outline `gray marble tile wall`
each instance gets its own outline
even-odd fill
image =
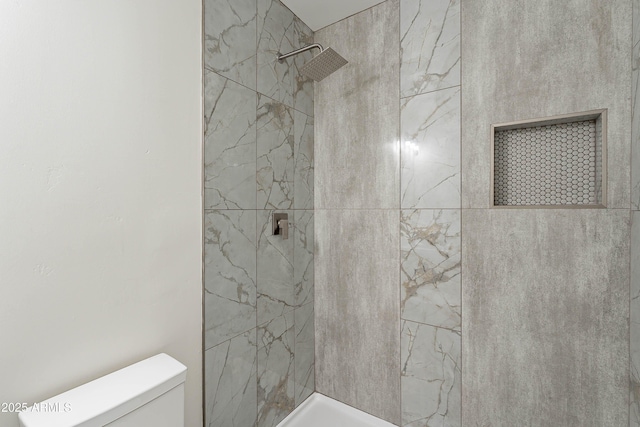
[[[467,208],[489,208],[490,152],[487,141],[491,124],[544,117],[603,108],[608,108],[608,176],[609,180],[607,208],[630,209],[630,179],[631,101],[631,0],[581,0],[569,3],[571,7],[558,8],[557,3],[549,0],[534,3],[491,0],[487,2],[463,2],[463,25],[465,36],[462,45],[463,68],[462,85],[473,90],[463,97],[462,158],[462,207]],[[563,37],[553,31],[562,27]]]
[[[398,293],[399,253],[399,60],[399,1],[390,0],[317,31],[314,38],[325,47],[331,47],[350,62],[317,84],[315,90],[315,121],[316,141],[323,141],[315,145],[315,262],[316,284],[315,313],[316,343],[316,387],[319,392],[396,424],[400,423],[400,319]]]
[[[461,308],[461,178],[460,147],[461,107],[460,0],[401,0],[400,36],[401,44],[400,84],[401,88],[401,247],[401,385],[402,426],[461,426]]]
[[[314,318],[313,207],[314,154],[313,83],[296,72],[311,53],[279,63],[275,54],[301,47],[313,41],[312,31],[277,0],[206,0],[204,5],[205,185],[205,252],[204,256],[205,294],[205,425],[209,427],[236,426],[273,427],[315,390]],[[290,232],[288,241],[271,234],[271,219],[273,211],[289,213]]]
[[[632,216],[631,239],[631,276],[630,329],[630,423],[630,427],[640,427],[640,109],[640,0],[632,0],[633,18],[632,29],[632,90],[631,94],[632,112],[632,155],[631,168],[632,184],[631,202]]]
[[[632,8],[631,0],[583,0],[561,4],[551,0],[534,2],[487,0],[484,2],[462,1],[462,208],[462,316],[463,425],[501,426],[506,425],[620,426],[629,424],[629,318],[631,202],[631,190]],[[490,124],[608,108],[608,196],[605,209],[490,209]]]
[[[398,289],[398,211],[389,209],[370,210],[358,209],[316,210],[316,298],[315,302],[316,330],[316,388],[321,393],[396,424],[400,422],[400,351]]]
[[[414,427],[425,426],[460,426],[461,386],[461,345],[460,332],[409,321],[403,321],[401,334],[402,354],[402,425]]]
[[[629,232],[629,210],[567,209],[521,209],[497,210],[469,209],[463,211],[463,379],[463,421],[465,425],[598,426],[622,426],[628,424],[628,404]]]
[[[630,416],[630,427],[640,427],[640,211],[636,210],[632,210],[631,243],[631,269],[630,306]]]
[[[401,147],[402,155],[402,208],[460,208],[460,86],[456,86],[401,99],[402,143]]]
[[[461,323],[460,273],[461,220],[460,209],[460,0],[390,0],[317,32],[316,41],[333,47],[349,60],[349,64],[316,86],[316,141],[315,174],[316,244],[316,358],[318,391],[401,426],[459,426],[461,414]]]
[[[397,209],[399,204],[399,119],[398,79],[399,61],[398,24],[399,0],[390,0],[315,32],[316,41],[332,48],[350,62],[316,86],[315,97],[315,139],[325,143],[315,145],[315,209]]]
[[[281,65],[272,58],[277,53],[311,42],[313,34],[276,0],[207,0],[205,7],[205,41],[206,179],[205,303],[210,317],[205,317],[207,422],[211,425],[274,425],[315,389],[393,423],[411,427],[477,425],[626,425],[630,413],[630,426],[640,426],[640,362],[640,322],[635,315],[640,286],[640,218],[635,218],[640,205],[640,131],[635,110],[640,57],[639,0],[582,0],[559,7],[552,1],[390,0],[316,32],[315,40],[340,52],[350,63],[313,88],[297,71],[311,54]],[[489,124],[580,111],[609,109],[609,195],[605,210],[489,210]],[[282,242],[269,234],[269,215],[276,208],[293,217],[291,240]],[[633,63],[630,58],[633,4]]]
[[[401,97],[407,97],[460,85],[460,0],[421,1],[417,0],[401,0],[401,7],[401,76]]]
[[[632,44],[633,48],[632,53],[632,90],[631,94],[632,112],[632,157],[631,170],[632,179],[631,206],[633,210],[640,210],[640,115],[638,109],[640,106],[640,0],[632,0]]]
[[[461,295],[461,226],[460,209],[402,209],[401,214],[401,287],[402,345],[401,350],[402,426],[461,426]]]

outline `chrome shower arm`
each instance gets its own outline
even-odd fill
[[[320,44],[316,43],[313,44],[309,45],[286,54],[278,54],[277,58],[279,62],[287,58],[298,54],[303,52],[314,48],[318,48],[321,54],[324,50],[324,49]]]

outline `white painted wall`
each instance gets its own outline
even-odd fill
[[[99,1],[65,0],[0,0],[0,402],[35,402],[159,352],[166,352],[188,366],[186,426],[201,426],[201,2],[197,0],[121,0]],[[17,415],[1,413],[0,427],[17,427]]]

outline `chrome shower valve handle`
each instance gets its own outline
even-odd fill
[[[273,213],[272,228],[273,235],[278,235],[282,236],[283,241],[284,240],[288,239],[289,229],[288,213]]]

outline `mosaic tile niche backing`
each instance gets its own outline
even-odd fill
[[[494,206],[546,206],[559,205],[566,206],[579,205],[596,206],[602,203],[602,163],[603,146],[602,115],[593,115],[572,117],[566,121],[552,120],[522,124],[501,125],[494,126],[493,201]]]

